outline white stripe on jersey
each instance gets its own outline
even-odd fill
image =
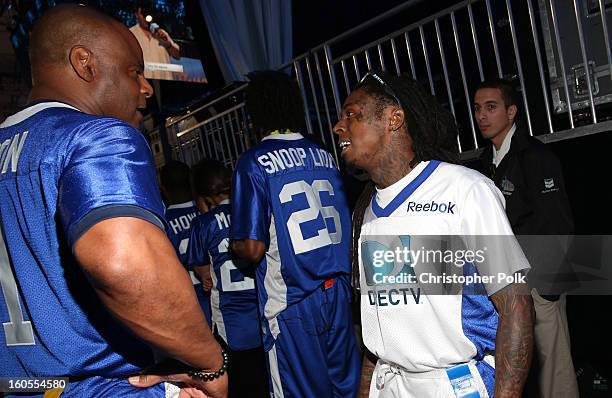
[[[210,293],[211,313],[212,323],[216,326],[218,334],[222,337],[226,344],[228,343],[227,335],[223,318],[222,313],[220,309],[220,293],[217,287],[218,285],[218,280],[216,274],[213,269],[213,267],[211,264],[210,270],[213,286]]]
[[[272,394],[271,398],[283,398],[284,395],[282,387],[282,381],[280,375],[278,361],[278,357],[276,351],[276,345],[274,344],[268,354],[269,365],[270,371],[271,380]]]
[[[279,254],[277,236],[275,226],[274,216],[271,216],[270,229],[270,244],[266,256],[266,273],[264,281],[264,287],[267,294],[267,300],[264,307],[264,317],[269,320],[273,318],[287,307],[287,286],[283,278],[281,271],[280,252]],[[273,336],[277,336],[280,332],[279,330],[272,330],[272,323],[270,327]],[[277,323],[273,324],[278,327]]]

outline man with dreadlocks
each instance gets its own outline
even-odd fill
[[[324,397],[356,397],[359,380],[359,355],[353,329],[351,307],[349,243],[351,218],[337,165],[331,154],[300,134],[305,119],[300,92],[296,82],[282,72],[263,71],[250,74],[246,97],[246,108],[261,142],[243,154],[237,162],[233,178],[231,238],[233,253],[249,262],[257,264],[256,276],[259,310],[262,322],[264,348],[268,356],[271,396],[299,398]]]
[[[476,172],[455,164],[457,130],[452,116],[410,78],[369,72],[344,103],[340,119],[334,128],[346,164],[368,171],[373,182],[358,199],[353,218],[353,246],[356,287],[360,286],[363,338],[368,351],[364,359],[360,391],[361,397],[520,397],[530,364],[533,341],[533,306],[529,290],[524,283],[512,283],[512,279],[520,280],[529,267],[505,216],[503,197],[490,180]],[[431,266],[445,264],[417,263],[415,255],[422,246],[413,244],[444,236],[456,238],[470,249],[483,249],[483,240],[489,246],[482,258],[466,261],[460,269],[464,276],[481,276],[480,282],[472,286],[460,281],[455,294],[428,294],[440,286],[426,286],[427,280],[421,276],[436,273]],[[415,249],[410,258],[392,257],[394,245],[398,249]],[[513,278],[487,278],[499,274],[509,275]],[[405,281],[398,269],[408,275]]]

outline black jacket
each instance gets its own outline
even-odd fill
[[[553,152],[540,141],[528,135],[524,129],[517,128],[512,138],[510,149],[497,168],[492,165],[493,154],[492,145],[488,145],[485,149],[482,156],[482,169],[487,176],[491,178],[504,195],[506,202],[506,212],[515,235],[537,234],[542,235],[569,235],[573,233],[573,220],[564,182],[562,170],[559,160]]]
[[[520,243],[532,267],[529,276],[531,287],[537,287],[541,295],[556,295],[574,286],[575,276],[567,259],[568,246],[572,241],[554,235],[571,235],[573,231],[573,220],[570,206],[565,187],[561,165],[555,154],[542,142],[528,135],[524,129],[517,127],[512,139],[510,149],[497,168],[492,164],[493,154],[492,144],[486,147],[481,158],[482,171],[489,177],[502,192],[506,201],[506,212],[512,228]]]

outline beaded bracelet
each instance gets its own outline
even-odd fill
[[[223,358],[223,363],[220,369],[214,372],[205,371],[199,370],[189,370],[187,373],[190,377],[198,379],[205,382],[214,380],[222,376],[226,372],[229,361],[227,353],[221,347],[221,351]]]

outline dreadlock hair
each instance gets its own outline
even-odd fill
[[[190,177],[190,169],[188,165],[179,161],[174,160],[165,164],[160,171],[160,181],[162,186],[170,193],[178,193],[191,192]]]
[[[305,122],[304,107],[301,94],[296,81],[281,71],[264,70],[248,73],[249,82],[245,94],[245,102],[247,111],[255,129],[264,133],[276,130],[282,131],[289,130],[296,132],[303,130]]]
[[[198,195],[204,197],[211,197],[220,194],[230,194],[232,175],[230,170],[217,160],[206,158],[196,164],[192,169],[194,191]]]
[[[361,89],[373,97],[376,101],[375,117],[380,118],[386,106],[395,105],[400,105],[405,115],[406,130],[412,140],[412,150],[416,156],[410,161],[412,168],[421,161],[438,160],[450,163],[459,163],[457,140],[458,130],[453,115],[447,110],[428,92],[421,87],[418,82],[406,75],[398,76],[383,72],[376,72],[383,82],[373,77],[364,79],[356,86],[355,90]],[[352,252],[353,286],[359,288],[359,274],[358,243],[365,212],[375,191],[374,183],[370,181],[365,187],[358,199],[353,213],[352,232]]]

